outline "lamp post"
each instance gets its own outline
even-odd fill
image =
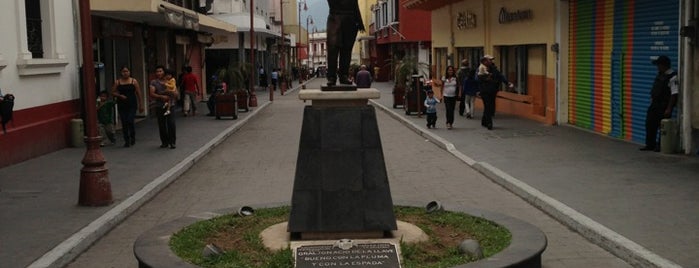
[[[307,5],[306,0],[299,0],[298,5],[298,33],[297,37],[298,39],[296,51],[297,64],[297,70],[300,74],[300,60],[301,60],[300,55],[300,49],[299,49],[301,45],[301,24],[300,26],[301,20],[301,10],[307,11],[308,9]],[[301,75],[300,76],[299,74],[299,81],[301,84],[302,80]]]
[[[311,26],[314,25],[314,21],[312,16],[310,15],[308,15],[306,19],[306,23],[307,39],[307,47],[306,45],[307,58],[310,59],[310,43],[311,45],[310,38],[310,33],[309,22]],[[310,63],[309,62],[308,67],[310,67]]]
[[[82,66],[83,74],[83,86],[85,110],[85,121],[86,135],[85,140],[87,147],[84,157],[82,161],[83,167],[80,173],[79,196],[78,204],[82,206],[105,206],[112,203],[112,197],[111,186],[108,175],[108,170],[105,165],[106,161],[100,149],[100,143],[103,137],[99,136],[96,122],[97,122],[95,83],[93,55],[93,44],[92,27],[90,11],[90,0],[80,0],[79,5],[82,56],[83,60]]]
[[[255,47],[254,24],[254,0],[250,0],[250,34],[249,32],[250,38],[250,68],[249,73],[250,71],[249,84],[249,101],[248,106],[253,107],[257,107],[257,97],[256,99],[254,84],[255,86],[255,73],[256,69],[255,64]]]
[[[285,44],[284,23],[284,0],[280,0],[280,10],[281,30],[281,42],[279,43],[281,48],[280,51],[281,60],[280,64],[282,70],[285,70]]]

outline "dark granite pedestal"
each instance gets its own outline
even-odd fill
[[[313,100],[313,106],[305,106],[291,206],[291,212],[288,224],[288,231],[302,239],[320,239],[325,234],[329,235],[328,239],[332,239],[336,236],[361,238],[362,234],[373,236],[397,229],[393,206],[374,107],[367,105],[368,98],[378,98],[378,92],[374,89],[361,89],[353,92],[322,92],[318,90],[302,90],[299,95],[302,100]]]

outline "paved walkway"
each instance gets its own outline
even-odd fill
[[[378,113],[385,156],[394,198],[427,202],[431,200],[498,211],[523,219],[541,228],[550,240],[544,256],[545,267],[627,267],[627,264],[569,229],[577,223],[573,220],[566,226],[494,183],[489,179],[518,179],[554,198],[664,257],[688,267],[699,266],[696,253],[698,222],[696,177],[699,159],[636,151],[638,146],[567,127],[551,127],[498,114],[493,132],[481,129],[478,121],[459,118],[452,131],[441,128],[423,133],[424,118],[404,115],[391,108],[390,84],[377,83],[384,96],[378,101],[389,113]],[[267,102],[267,92],[258,92],[259,107],[235,120],[217,120],[203,116],[178,118],[178,149],[160,149],[154,119],[137,125],[137,144],[134,148],[104,147],[115,201],[112,206],[99,208],[76,207],[79,176],[84,149],[67,149],[0,170],[0,258],[7,267],[24,267],[40,258],[34,265],[39,268],[48,265],[63,266],[87,248],[91,242],[98,241],[74,261],[69,267],[134,267],[136,262],[131,251],[135,237],[148,228],[184,215],[239,205],[274,202],[289,202],[298,144],[303,103],[293,94],[282,97],[276,94],[274,103]],[[544,208],[556,201],[543,198],[528,201]],[[321,81],[315,79],[308,88],[317,87]],[[118,224],[142,204],[140,209]],[[442,111],[438,124],[444,124]]]

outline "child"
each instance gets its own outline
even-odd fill
[[[178,92],[177,91],[176,81],[174,78],[175,73],[171,70],[166,70],[165,73],[165,80],[168,80],[165,84],[167,94],[170,96],[170,100],[163,105],[163,109],[167,109],[164,113],[165,117],[171,113],[171,107],[175,105],[175,100]]]
[[[439,101],[434,96],[434,92],[430,90],[431,91],[427,91],[427,97],[424,102],[424,106],[426,107],[427,123],[428,130],[430,128],[436,128],[437,114],[436,106]]]
[[[97,109],[98,121],[100,129],[100,132],[105,133],[101,136],[105,136],[110,140],[110,145],[116,142],[115,138],[114,121],[114,110],[115,102],[111,99],[110,99],[107,91],[101,91],[99,97],[97,104]],[[105,142],[101,142],[100,146],[105,146]]]

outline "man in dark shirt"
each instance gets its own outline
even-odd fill
[[[371,73],[367,70],[367,66],[365,65],[361,65],[359,70],[356,75],[355,81],[358,88],[369,88],[371,87],[372,79]]]
[[[357,33],[365,30],[361,16],[357,0],[328,0],[329,9],[329,13],[327,21],[327,45],[328,54],[327,58],[328,68],[327,72],[328,86],[335,86],[339,75],[339,83],[350,85],[352,84],[348,78],[348,74],[352,50]],[[338,55],[339,57],[339,68],[338,65]]]
[[[662,55],[651,63],[657,66],[658,73],[650,91],[651,99],[651,103],[647,111],[645,126],[646,128],[646,145],[639,149],[643,151],[659,151],[657,136],[658,131],[662,119],[667,118],[671,118],[673,110],[677,102],[678,91],[679,85],[676,72],[671,67],[671,61],[669,57]]]

